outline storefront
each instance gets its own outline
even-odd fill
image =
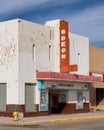
[[[92,83],[91,88],[90,95],[90,99],[91,107],[95,109],[95,111],[98,110],[104,110],[104,83],[103,82],[101,83]]]
[[[75,81],[69,80],[64,80],[56,78],[56,79],[51,78],[45,79],[47,78],[39,79],[38,80],[38,88],[40,92],[40,98],[39,111],[48,111],[49,114],[60,114],[62,113],[67,114],[74,113],[89,112],[89,98],[90,84],[89,82],[74,80]]]

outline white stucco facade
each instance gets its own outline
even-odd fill
[[[41,25],[40,25],[33,23],[21,20],[20,21],[22,22],[19,22],[19,40],[18,44],[19,48],[18,53],[19,51],[19,82],[20,90],[19,92],[20,96],[19,95],[20,99],[19,102],[23,103],[21,104],[25,103],[25,97],[24,99],[22,98],[26,96],[21,96],[25,94],[24,91],[25,91],[24,88],[25,83],[35,83],[36,85],[36,76],[35,78],[36,71],[49,71],[49,40],[50,32],[48,28]]]
[[[70,72],[72,73],[85,75],[89,75],[89,39],[86,37],[82,36],[69,32],[69,64],[71,65],[75,64],[78,65],[78,70],[74,72]],[[60,28],[59,23],[60,25],[60,20],[55,20],[47,22],[46,21],[46,26],[48,26],[52,27],[52,28],[54,32],[54,39],[52,41],[53,47],[54,45],[53,49],[54,59],[53,58],[54,62],[54,67],[52,71],[59,72],[60,72],[60,60],[59,62],[60,56]]]
[[[6,83],[6,88],[7,86],[6,91],[7,89],[6,102],[8,104],[13,104],[15,102],[17,105],[18,101],[18,25],[17,20],[12,20],[14,21],[1,22],[0,25],[0,83]]]
[[[60,39],[59,35],[60,37],[59,27],[60,29],[59,24],[60,21],[58,20],[55,20],[51,21],[47,21],[45,25],[46,26],[51,28],[49,29],[53,31],[53,35],[52,33],[53,36],[50,43],[51,43],[51,53],[52,51],[51,57],[52,55],[51,64],[52,64],[51,67],[51,71],[58,72],[60,72]]]
[[[17,20],[12,20],[0,23],[0,84],[5,83],[6,85],[6,106],[7,104],[11,108],[10,104],[11,105],[23,105],[26,110],[30,110],[29,107],[25,108],[26,103],[32,107],[31,111],[35,108],[35,104],[40,106],[40,95],[44,94],[44,90],[43,92],[40,91],[38,87],[38,81],[36,77],[36,72],[56,72],[60,73],[60,20],[48,21],[45,25],[41,25],[27,21],[19,19],[15,19]],[[69,65],[71,65],[75,64],[78,66],[78,70],[74,72],[68,72],[83,75],[88,75],[89,73],[89,43],[88,38],[74,34],[70,32],[68,33],[69,39]],[[70,91],[67,87],[65,91],[61,90],[59,94],[64,95],[66,95],[66,103],[75,103],[77,102],[76,95],[77,97],[76,91],[78,90]],[[88,90],[84,92],[83,91],[84,98],[85,97],[87,102],[89,102],[89,90]],[[49,96],[48,93],[49,92],[54,95],[54,94],[58,94],[58,91],[50,91],[46,90],[47,97]],[[31,102],[32,98],[33,100],[30,105],[26,100],[28,98]],[[27,96],[33,92],[31,99]],[[27,93],[27,91],[30,91],[30,93]],[[82,88],[79,89],[82,91]],[[80,83],[78,83],[79,85],[80,87]],[[29,90],[29,88],[33,89]],[[33,102],[33,106],[31,106],[32,104]]]
[[[84,75],[89,75],[89,39],[86,37],[71,33],[70,31],[69,33],[70,45],[69,49],[70,47],[70,53],[69,51],[70,59],[70,64],[77,64],[78,66],[78,71],[72,73],[74,73]]]

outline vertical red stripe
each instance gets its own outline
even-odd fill
[[[61,20],[60,23],[60,72],[65,73],[69,72],[69,47],[68,32],[68,22],[67,22],[63,20]]]
[[[102,79],[104,83],[104,74],[102,74]]]
[[[89,72],[89,76],[92,76],[92,72]]]

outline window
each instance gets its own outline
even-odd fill
[[[54,38],[54,30],[50,30],[50,40],[53,40]]]
[[[83,109],[83,92],[82,91],[78,91],[77,94],[77,100],[76,109]]]
[[[32,49],[32,60],[35,61],[35,44],[33,44]]]
[[[0,83],[0,112],[5,112],[6,110],[6,83]]]
[[[40,94],[40,111],[47,111],[48,109],[48,95],[47,91],[41,91]]]
[[[36,96],[35,98],[36,94],[35,96],[36,91],[35,90],[35,85],[37,84],[30,83],[26,83],[25,86],[25,111],[28,112],[32,112],[36,111],[35,100],[36,102]]]
[[[49,45],[49,60],[50,62],[51,54],[51,45]]]
[[[65,94],[61,94],[59,97],[59,103],[66,103],[66,95]]]

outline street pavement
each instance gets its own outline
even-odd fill
[[[72,121],[81,120],[96,119],[100,118],[104,118],[104,111],[99,111],[95,112],[84,113],[76,114],[62,114],[56,115],[58,114],[45,116],[31,117],[20,117],[19,116],[18,121],[14,121],[12,117],[0,117],[0,125],[5,125],[12,126],[10,125],[15,126],[22,126],[31,125],[35,125],[45,123],[50,123],[63,122]]]

